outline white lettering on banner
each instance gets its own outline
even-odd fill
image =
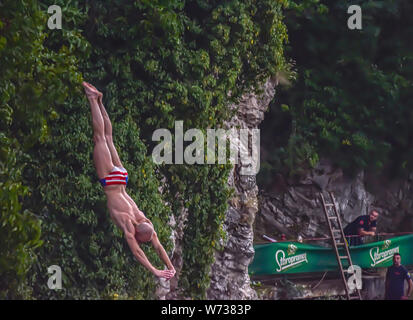
[[[275,271],[280,272],[286,269],[304,262],[308,263],[307,256],[307,254],[305,253],[285,258],[286,253],[282,250],[278,250],[275,254],[275,257],[278,267]]]
[[[380,252],[380,251],[379,247],[375,247],[371,249],[370,250],[370,256],[373,262],[371,265],[372,267],[376,266],[376,265],[391,259],[393,258],[394,253],[399,253],[399,247],[394,248]]]

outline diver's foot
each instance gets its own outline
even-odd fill
[[[94,90],[100,94],[102,94],[96,87],[89,83],[88,82],[84,82],[88,87]]]
[[[87,83],[89,87],[90,87],[98,92],[99,96],[98,98],[98,102],[101,104],[103,104],[103,100],[102,99],[103,95],[96,87],[89,83]]]
[[[96,99],[98,100],[102,98],[103,94],[96,89],[95,87],[90,84],[86,82],[82,82],[82,84],[85,90],[85,93],[88,99]]]

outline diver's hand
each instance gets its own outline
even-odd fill
[[[167,280],[171,279],[174,275],[175,274],[175,270],[159,270],[155,269],[154,274],[156,276],[159,278],[165,278]]]
[[[171,277],[171,278],[174,277],[175,273],[176,275],[176,271],[172,266],[172,269],[167,270],[170,271],[172,276]]]

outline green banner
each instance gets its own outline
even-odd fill
[[[297,273],[320,272],[338,270],[338,264],[335,253],[333,248],[326,248],[321,246],[304,244],[297,242],[282,242],[278,243],[254,245],[255,253],[254,259],[249,268],[250,275],[271,275]],[[401,256],[401,261],[403,265],[413,265],[413,235],[407,235],[358,246],[350,247],[350,253],[353,264],[365,268],[387,267],[392,265],[392,258],[394,253],[398,252]],[[343,258],[343,267],[348,268],[348,261]],[[344,249],[339,250],[341,256],[345,256]]]

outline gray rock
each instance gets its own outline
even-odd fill
[[[275,194],[265,190],[260,190],[259,197],[259,210],[256,217],[254,226],[256,240],[261,239],[263,234],[277,239],[283,233],[294,238],[300,235],[306,238],[324,236],[328,235],[328,231],[318,195],[320,189],[333,192],[335,196],[344,226],[362,214],[367,214],[373,209],[379,210],[380,215],[378,226],[378,232],[401,231],[412,219],[409,215],[413,202],[413,195],[410,191],[412,182],[408,178],[392,181],[374,182],[382,186],[371,193],[366,189],[366,178],[364,172],[360,172],[353,178],[344,176],[341,170],[334,169],[327,159],[323,159],[317,167],[312,170],[295,185],[290,183],[287,187],[287,191],[281,194]]]
[[[246,164],[240,163],[235,166],[233,174],[230,175],[229,185],[235,188],[235,193],[234,198],[229,201],[229,206],[224,225],[227,235],[227,239],[223,251],[215,253],[215,262],[212,266],[210,275],[211,279],[210,287],[207,292],[208,299],[257,299],[257,293],[250,287],[251,282],[248,273],[248,266],[252,261],[254,255],[253,244],[253,224],[255,219],[255,215],[258,210],[258,190],[255,175],[241,175],[240,168]],[[259,96],[252,94],[245,95],[239,104],[230,106],[231,109],[236,109],[237,113],[226,125],[227,129],[232,128],[247,128],[251,130],[258,127],[258,126],[264,118],[264,113],[274,96],[275,90],[275,80],[268,80],[263,87],[263,93]]]
[[[242,175],[240,169],[249,165],[241,162],[235,165],[229,176],[228,184],[236,190],[234,195],[230,200],[223,227],[227,238],[219,240],[224,250],[215,252],[215,261],[211,267],[210,276],[211,281],[206,298],[223,300],[236,299],[258,299],[258,295],[251,287],[251,281],[248,274],[248,265],[252,262],[254,255],[253,242],[263,242],[263,234],[276,239],[283,233],[290,239],[295,239],[299,236],[306,238],[328,236],[328,230],[318,194],[320,190],[333,191],[344,226],[359,216],[375,209],[379,211],[378,232],[400,232],[413,230],[413,217],[412,213],[413,203],[413,173],[404,178],[391,181],[387,179],[360,171],[353,177],[345,176],[342,170],[334,167],[328,159],[321,159],[318,165],[296,182],[291,182],[280,173],[276,177],[282,186],[268,190],[258,190],[255,175]],[[226,124],[226,128],[246,128],[250,131],[258,126],[264,118],[264,113],[274,96],[276,80],[269,80],[264,84],[262,96],[247,93],[239,103],[228,107],[237,111],[234,117]],[[182,241],[187,212],[183,212],[179,216],[179,221],[171,220],[174,247],[172,261],[177,271],[177,276],[171,280],[169,286],[160,282],[157,291],[158,299],[186,299],[180,294],[179,283],[179,272],[182,268]],[[260,298],[278,298],[277,288],[273,290]],[[371,282],[368,288],[377,288],[377,283]],[[366,295],[373,297],[367,289]]]

